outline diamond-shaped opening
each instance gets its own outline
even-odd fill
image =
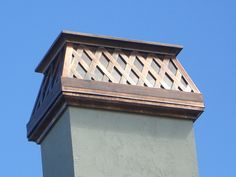
[[[128,58],[130,56],[131,52],[132,51],[126,50],[122,50],[122,51]]]
[[[143,64],[138,58],[137,56],[134,62],[134,64],[141,73],[142,70],[144,65]]]
[[[106,46],[105,50],[110,53],[111,56],[114,52],[114,48],[107,48]]]
[[[156,73],[158,74],[160,70],[161,67],[160,66],[155,60],[154,58],[151,64],[151,66]]]
[[[156,81],[155,77],[153,76],[151,72],[148,72],[147,76],[147,80],[153,85],[151,86],[154,86]]]
[[[118,55],[117,61],[118,63],[121,67],[121,68],[125,69],[127,63],[126,62],[121,55]]]
[[[85,63],[89,66],[91,64],[92,60],[91,59],[85,51],[84,51],[81,57]]]
[[[168,66],[168,67],[173,74],[176,75],[177,71],[177,67],[175,65],[172,61],[173,60],[170,60]]]
[[[158,60],[159,60],[163,61],[164,60],[164,56],[162,55],[157,55]]]
[[[137,84],[137,83],[139,79],[138,75],[132,70],[131,69],[130,75],[129,75],[133,81]]]
[[[178,89],[179,91],[183,91],[179,86]]]
[[[173,81],[170,76],[166,73],[164,77],[164,79],[163,79],[167,86],[167,89],[171,89],[173,85]]]
[[[187,87],[188,84],[184,77],[182,75],[181,79],[182,80],[180,80],[184,87]]]
[[[51,72],[52,72],[51,87],[55,86],[53,85],[58,81],[57,77],[58,79],[58,74],[59,64],[57,59],[56,61],[54,60],[52,68],[54,68],[53,72],[52,70]]]
[[[59,83],[60,79],[60,75],[59,77],[60,72],[58,72],[61,68],[62,65],[60,64],[62,63],[58,64],[57,68],[54,73],[56,74],[54,74],[55,76],[55,80],[53,84],[53,85],[57,83]]]
[[[147,58],[148,53],[144,52],[138,52],[140,56],[141,55],[143,58]]]
[[[86,73],[86,70],[84,68],[81,64],[80,62],[79,64],[78,64],[76,69],[79,74],[83,79]]]
[[[114,67],[112,71],[112,73],[111,73],[114,78],[117,84],[118,83],[119,83],[122,76],[122,75],[116,67]]]
[[[48,96],[49,90],[49,86],[50,88],[49,81],[51,77],[49,72],[48,75],[45,76],[44,84],[43,88],[44,87],[43,91],[42,92],[42,102],[47,94]]]
[[[94,71],[94,74],[95,80],[100,81],[102,80],[104,73],[101,69],[97,66]]]
[[[98,48],[93,46],[86,46],[86,48],[87,48],[94,54],[95,54]]]
[[[109,62],[109,61],[106,56],[103,55],[105,54],[102,54],[100,60],[101,64],[106,68],[108,66]]]

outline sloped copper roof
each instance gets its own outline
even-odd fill
[[[68,105],[95,108],[107,109],[132,112],[195,120],[203,111],[204,107],[202,95],[176,57],[182,48],[181,46],[164,44],[151,42],[135,41],[124,39],[69,32],[62,32],[47,53],[35,71],[44,73],[44,77],[30,120],[27,126],[29,140],[40,142],[49,129]]]

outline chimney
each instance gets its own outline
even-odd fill
[[[27,125],[27,134],[28,140],[40,144],[41,150],[44,177],[181,177],[198,177],[193,124],[204,110],[203,96],[193,82],[176,57],[181,50],[181,46],[150,42],[138,41],[109,37],[63,31],[58,37],[36,69],[36,72],[43,73],[44,77],[29,121]]]

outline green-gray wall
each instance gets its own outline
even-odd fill
[[[44,177],[74,177],[74,167],[72,151],[71,132],[69,118],[69,110],[66,110],[55,125],[46,136],[41,145],[42,162],[43,172]]]
[[[67,110],[45,138],[42,144],[42,150],[44,177],[145,177],[198,177],[195,151],[195,147],[192,121],[186,120],[174,119],[126,113],[101,110],[78,108],[70,107]]]

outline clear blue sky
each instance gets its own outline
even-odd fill
[[[26,135],[26,124],[29,119],[36,96],[43,76],[33,71],[59,32],[64,29],[74,31],[114,36],[135,39],[177,44],[183,45],[184,49],[178,57],[205,97],[206,109],[204,113],[194,126],[195,130],[200,177],[236,177],[236,119],[235,114],[236,106],[235,102],[236,96],[235,92],[236,88],[236,47],[235,43],[236,39],[236,0],[200,0],[196,1],[186,0],[165,1],[151,0],[123,0],[91,1],[53,0],[49,1],[43,0],[39,1],[25,0],[18,1],[8,0],[0,2],[0,37],[1,85],[0,89],[1,97],[1,112],[0,137],[1,141],[0,152],[0,177],[42,177],[40,147],[36,144],[27,142]]]

